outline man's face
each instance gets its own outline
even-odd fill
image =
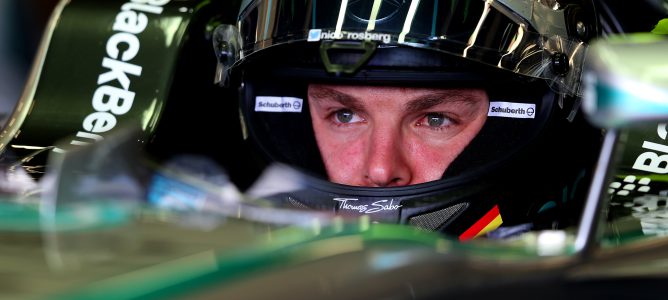
[[[438,89],[310,84],[308,90],[308,97],[314,132],[329,178],[333,182],[347,185],[377,187],[400,186],[427,182],[440,179],[448,166],[463,150],[481,129],[486,119],[489,102],[486,92],[481,89]]]

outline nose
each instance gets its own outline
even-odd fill
[[[378,187],[405,186],[409,184],[411,179],[411,169],[402,145],[402,139],[400,133],[392,130],[386,130],[381,129],[373,131],[369,140],[370,145],[367,149],[365,171],[366,169],[365,180],[367,186]]]

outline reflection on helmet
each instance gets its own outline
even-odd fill
[[[239,89],[242,118],[250,138],[266,156],[268,162],[279,162],[292,166],[307,176],[308,187],[268,196],[299,208],[332,210],[345,215],[365,215],[374,221],[407,223],[429,230],[437,230],[466,239],[502,225],[539,228],[570,225],[579,208],[578,198],[584,192],[599,144],[599,133],[585,124],[576,113],[579,105],[581,63],[587,42],[597,35],[598,27],[592,3],[586,1],[458,0],[345,0],[339,1],[249,0],[243,2],[237,24],[218,27],[215,45],[219,55],[219,82]],[[373,128],[376,133],[389,128],[377,118],[406,120],[412,130],[457,126],[462,121],[440,106],[453,90],[483,91],[485,102],[481,117],[485,123],[466,140],[458,140],[460,148],[435,179],[408,185],[398,183],[381,187],[342,181],[330,182],[334,168],[355,164],[358,154],[380,160],[382,144],[388,142],[408,161],[427,159],[434,165],[439,161],[438,150],[447,155],[455,143],[447,140],[427,150],[408,136],[416,135],[428,144],[436,134],[401,132],[405,143],[369,138],[355,128]],[[319,109],[332,124],[328,125],[352,145],[361,139],[368,139],[361,151],[351,151],[341,142],[334,151],[321,151],[326,147],[317,121]],[[332,163],[328,156],[337,151],[349,157]],[[420,91],[421,104],[407,104]],[[403,114],[395,119],[390,112]]]

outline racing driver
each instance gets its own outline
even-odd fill
[[[581,94],[580,79],[586,44],[601,31],[593,1],[555,0],[528,1],[510,0],[330,0],[243,0],[236,24],[217,27],[215,44],[219,58],[219,82],[239,91],[241,118],[249,139],[263,154],[267,163],[279,162],[305,175],[302,187],[266,197],[281,203],[303,209],[330,210],[342,215],[365,216],[373,221],[409,224],[427,230],[439,231],[463,240],[489,233],[504,235],[502,228],[542,229],[570,226],[577,218],[600,144],[600,131],[589,126],[578,112]]]

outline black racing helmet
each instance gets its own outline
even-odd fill
[[[457,236],[466,239],[500,226],[511,228],[549,228],[569,225],[576,218],[600,144],[600,132],[588,126],[578,113],[582,64],[588,41],[598,35],[599,28],[595,8],[591,1],[525,0],[243,0],[237,24],[218,26],[213,42],[219,58],[217,80],[222,84],[239,90],[241,118],[248,137],[266,157],[267,163],[277,162],[289,166],[304,175],[302,188],[266,196],[273,201],[303,209],[331,210],[343,215],[364,215],[373,221],[404,223]],[[489,111],[482,129],[449,166],[439,180],[414,185],[382,188],[351,186],[329,182],[316,141],[309,113],[307,87],[313,83],[346,85],[485,89],[489,98]]]

